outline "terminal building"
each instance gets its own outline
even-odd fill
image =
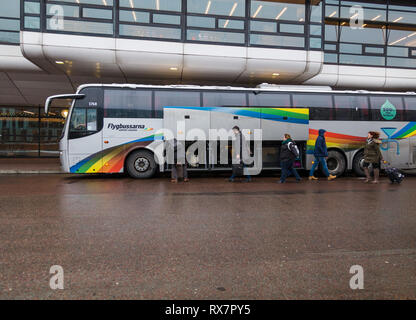
[[[262,83],[330,86],[334,88],[394,91],[416,91],[416,3],[412,1],[386,0],[362,1],[323,0],[60,0],[0,0],[0,157],[28,156],[33,157],[58,156],[58,141],[68,106],[67,102],[55,106],[47,116],[41,108],[49,95],[74,92],[79,85],[86,83],[124,83],[221,85],[254,87]]]

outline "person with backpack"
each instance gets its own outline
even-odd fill
[[[232,174],[230,178],[229,177],[229,182],[234,182],[235,176],[244,176],[244,169],[248,160],[247,158],[250,154],[250,148],[245,139],[239,127],[235,125],[232,129],[235,136],[235,144],[232,149]],[[246,179],[242,182],[251,182],[251,176],[247,174]]]
[[[298,183],[302,180],[294,167],[294,162],[299,156],[299,150],[296,144],[291,138],[290,134],[285,133],[283,138],[284,138],[281,148],[280,153],[281,179],[276,183],[285,183],[287,177],[292,173]]]
[[[326,158],[328,157],[328,153],[327,148],[325,137],[326,130],[322,129],[319,129],[319,134],[316,140],[315,145],[314,153],[315,159],[312,167],[309,174],[309,180],[317,180],[319,179],[314,176],[314,172],[318,165],[321,164],[322,166],[323,172],[329,181],[330,181],[336,178],[336,176],[330,174],[327,167]]]
[[[370,175],[369,170],[370,163],[372,165],[374,174],[374,179],[371,183],[377,184],[379,181],[380,165],[383,159],[380,149],[380,144],[383,142],[379,138],[380,134],[378,132],[370,131],[367,138],[366,143],[364,147],[364,161],[363,166],[366,177],[365,183],[369,183],[371,179]]]

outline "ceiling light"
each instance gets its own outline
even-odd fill
[[[208,1],[207,6],[205,12],[205,14],[208,14],[209,10],[210,10],[211,2],[212,1]]]
[[[275,76],[273,77],[278,76],[281,74],[277,73],[273,73],[272,76]]]
[[[156,10],[160,10],[160,1],[158,0],[156,0]]]
[[[68,114],[68,110],[63,110],[61,113],[62,117],[67,118]]]
[[[255,18],[258,14],[262,8],[264,6],[260,5],[259,6],[252,17],[253,18]]]
[[[170,67],[169,70],[173,71],[177,71],[179,69],[176,67]]]
[[[286,6],[285,9],[284,7],[278,15],[277,15],[275,19],[277,20],[286,12],[287,8]]]
[[[378,15],[372,19],[370,20],[374,21],[380,18],[381,16],[382,15]]]
[[[402,20],[403,18],[404,17],[400,17],[398,18],[393,21],[394,23]]]
[[[55,61],[56,64],[64,64],[64,62],[62,61]]]
[[[337,11],[335,11],[332,13],[327,17],[332,17],[336,15],[337,13]]]
[[[229,16],[232,16],[235,11],[237,7],[238,3],[234,3],[234,4],[229,14]]]

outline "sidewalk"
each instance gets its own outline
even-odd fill
[[[60,166],[59,158],[0,158],[0,174],[33,174],[56,173],[62,173]]]

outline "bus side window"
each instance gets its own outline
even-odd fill
[[[91,132],[92,130],[93,132],[97,131],[97,109],[87,109],[87,131]]]
[[[416,97],[406,97],[404,98],[406,110],[405,117],[404,121],[416,121]]]
[[[97,109],[93,108],[74,108],[71,118],[70,123],[69,134],[70,132],[70,138],[79,138],[97,132]]]
[[[73,132],[80,132],[85,131],[86,127],[86,108],[74,108],[71,118],[70,125],[70,131]]]
[[[374,95],[370,97],[371,107],[371,117],[372,121],[402,121],[405,117],[405,111],[403,107],[403,100],[401,96],[397,96]]]
[[[370,119],[368,100],[368,96],[359,95],[339,94],[334,96],[335,106],[335,120],[340,120],[349,121],[353,120],[358,121],[369,121]]]
[[[317,94],[305,94],[293,93],[293,107],[299,107],[310,108],[309,113],[310,120],[334,120],[332,97],[330,94],[321,93]]]

